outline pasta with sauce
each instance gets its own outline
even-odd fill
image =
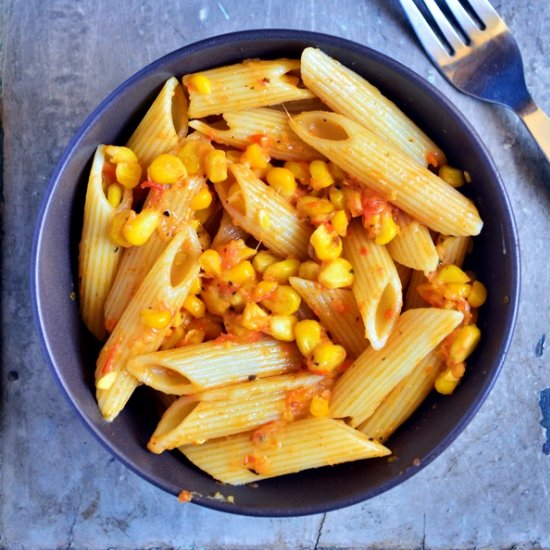
[[[169,79],[126,145],[99,145],[88,187],[79,262],[81,307],[84,322],[103,345],[97,361],[95,382],[99,407],[106,421],[114,421],[139,384],[148,386],[161,396],[166,409],[147,446],[155,453],[178,449],[189,460],[221,482],[237,484],[349,461],[386,456],[392,452],[388,437],[432,389],[450,395],[460,381],[481,334],[474,321],[488,291],[474,275],[461,269],[467,244],[483,227],[474,204],[454,187],[464,180],[459,169],[447,165],[444,153],[371,83],[317,49],[305,48],[301,59],[253,60]],[[342,92],[344,84],[359,91],[354,98]],[[97,288],[98,275],[107,268],[109,274]],[[410,135],[419,139],[411,149]]]

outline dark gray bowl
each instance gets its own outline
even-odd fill
[[[80,418],[115,457],[144,478],[176,496],[183,489],[194,492],[193,502],[222,511],[261,516],[295,516],[322,512],[355,504],[396,486],[430,463],[456,438],[474,416],[489,393],[502,366],[511,338],[518,306],[519,290],[518,239],[510,205],[499,175],[484,146],[462,115],[431,85],[400,64],[368,48],[336,37],[301,31],[263,30],[236,33],[209,39],[178,50],[149,65],[114,91],[87,119],[69,145],[55,171],[37,221],[32,257],[32,290],[34,313],[45,354],[63,391]],[[191,465],[178,453],[151,454],[144,448],[158,418],[146,389],[140,389],[120,416],[110,425],[102,420],[95,401],[92,380],[98,345],[79,321],[78,304],[70,296],[76,285],[77,248],[81,228],[84,192],[92,156],[98,143],[123,143],[167,78],[255,57],[299,56],[304,46],[317,46],[366,77],[393,100],[448,153],[451,163],[469,171],[475,183],[467,189],[478,206],[485,225],[469,263],[489,289],[489,298],[478,319],[484,338],[469,363],[467,376],[451,398],[432,396],[393,437],[389,445],[399,460],[378,459],[319,469],[242,487],[224,487]],[[234,504],[212,499],[216,492],[234,497]]]

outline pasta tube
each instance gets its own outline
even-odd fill
[[[187,102],[182,87],[179,83],[177,78],[171,77],[166,82],[155,100],[128,141],[127,146],[133,150],[143,167],[147,167],[154,158],[173,149],[181,138],[186,135],[188,118],[187,113]]]
[[[245,111],[223,112],[223,118],[229,128],[225,129],[219,127],[215,124],[210,124],[197,120],[190,121],[189,126],[202,133],[219,143],[244,149],[256,139],[261,139],[266,154],[273,158],[283,160],[311,160],[323,158],[321,154],[300,139],[296,135],[290,128],[287,113],[269,108],[259,108]]]
[[[251,378],[262,377],[294,371],[301,367],[302,357],[295,346],[266,337],[254,342],[240,343],[226,339],[216,340],[154,353],[147,353],[133,358],[128,364],[128,371],[141,382],[165,393],[180,395],[192,394],[209,388],[241,382]]]
[[[430,272],[435,270],[439,263],[439,257],[433,240],[427,227],[421,224],[406,214],[400,213],[397,220],[399,228],[399,233],[386,245],[389,253],[395,261],[413,269],[423,271]]]
[[[299,71],[300,61],[290,59],[266,60],[251,59],[238,64],[207,70],[200,73],[190,74],[183,77],[183,84],[187,87],[189,94],[189,117],[198,118],[230,111],[236,111],[267,106],[289,101],[312,98],[314,94],[309,90],[299,87],[299,78],[291,73]]]
[[[483,225],[476,208],[473,203],[458,191],[427,169],[421,166],[394,146],[388,143],[357,123],[341,115],[320,111],[313,111],[300,114],[290,119],[291,128],[305,141],[318,150],[349,174],[361,185],[374,190],[396,206],[433,230],[447,235],[464,236],[479,234]]]
[[[185,223],[189,221],[193,213],[190,208],[191,201],[206,183],[203,177],[189,177],[185,181],[170,186],[160,194],[150,194],[146,202],[146,206],[169,214],[163,217],[163,226],[154,232],[145,244],[125,249],[117,274],[105,303],[105,324],[109,332],[113,330],[144,277],[166,247],[172,235]]]
[[[330,405],[330,416],[337,418],[350,417],[351,426],[357,426],[370,417],[389,392],[415,368],[423,358],[439,344],[463,320],[463,314],[457,311],[432,308],[422,308],[407,311],[401,315],[387,343],[387,347],[381,350],[367,349],[338,380],[335,384]]]
[[[390,392],[367,420],[358,426],[359,430],[370,438],[377,440],[383,443],[389,438],[391,434],[411,416],[433,389],[437,377],[444,362],[442,358],[432,351]]]
[[[276,384],[269,379],[247,382],[228,388],[227,392],[230,397],[222,400],[207,398],[210,392],[206,392],[207,399],[202,401],[202,396],[181,397],[167,409],[151,438],[147,446],[152,452],[159,453],[186,444],[201,444],[208,440],[231,435],[251,430],[263,424],[284,418],[291,411],[285,412],[288,408],[288,391],[312,389],[323,377],[304,374],[277,377]],[[313,390],[308,398],[304,399],[303,408],[308,411],[308,403],[313,395]],[[212,390],[219,395],[221,390]]]
[[[105,301],[114,280],[121,257],[122,249],[111,242],[109,235],[111,223],[118,209],[129,208],[132,198],[131,190],[125,190],[122,201],[118,207],[113,206],[107,199],[107,182],[104,177],[103,172],[105,165],[105,145],[100,145],[96,150],[88,182],[85,203],[83,227],[79,250],[79,292],[81,315],[86,326],[98,340],[103,341],[106,335],[104,323],[104,311]]]
[[[327,418],[309,418],[274,427],[275,433],[268,434],[268,443],[256,444],[254,440],[267,438],[256,438],[248,432],[227,438],[209,441],[202,445],[187,445],[179,448],[191,462],[223,483],[239,485],[268,478],[297,472],[302,470],[369,458],[387,456],[391,451],[376,441],[371,441],[361,433],[342,422]]]
[[[229,167],[242,196],[242,201],[233,202],[226,183],[216,183],[215,188],[222,201],[223,206],[228,212],[236,225],[240,226],[275,253],[284,257],[293,256],[299,259],[304,259],[308,257],[309,240],[312,230],[300,219],[296,210],[288,201],[279,195],[275,189],[267,185],[257,178],[248,166],[240,164],[234,164]]]
[[[368,238],[366,233],[359,223],[353,223],[348,228],[348,232],[343,242],[344,255],[351,263],[355,272],[352,290],[364,323],[366,337],[374,349],[380,349],[384,347],[394,327],[402,307],[402,292],[400,279],[392,259],[384,245],[378,245],[372,240]]]
[[[345,347],[349,356],[358,357],[369,344],[365,337],[365,327],[354,296],[351,290],[345,289],[328,289],[318,283],[297,277],[289,277],[289,283],[299,294],[337,343]]]
[[[441,149],[392,102],[367,80],[318,49],[310,47],[302,51],[301,64],[301,72],[304,83],[334,111],[363,125],[384,140],[389,142],[423,165],[432,164],[436,166],[445,164],[445,156]]]
[[[145,277],[100,353],[96,364],[96,394],[100,409],[106,420],[112,421],[122,409],[139,383],[137,379],[127,371],[127,363],[132,357],[154,351],[159,347],[169,327],[169,323],[158,325],[147,321],[149,312],[153,315],[158,314],[166,314],[170,320],[181,307],[188,294],[191,287],[199,272],[198,258],[202,250],[195,231],[186,226],[175,236]]]

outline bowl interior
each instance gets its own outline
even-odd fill
[[[47,357],[66,396],[89,428],[113,454],[135,472],[168,492],[193,491],[193,501],[215,509],[244,514],[272,516],[289,516],[315,513],[342,507],[370,498],[410,477],[442,452],[467,425],[486,397],[500,369],[511,338],[517,307],[519,287],[518,244],[512,213],[502,183],[484,147],[462,116],[433,87],[403,66],[370,49],[339,38],[298,31],[265,30],[236,33],[200,42],[167,55],[133,76],[105,100],[86,121],[68,147],[53,176],[37,225],[33,250],[32,283],[35,316]],[[451,398],[432,395],[407,423],[387,443],[398,460],[378,459],[313,470],[244,487],[224,487],[188,463],[179,453],[151,454],[144,448],[158,418],[147,389],[138,390],[128,406],[111,425],[102,420],[94,398],[93,374],[98,345],[82,325],[73,293],[76,289],[76,266],[86,183],[93,154],[98,143],[123,143],[168,76],[188,73],[255,57],[272,58],[282,56],[299,57],[302,48],[315,45],[369,79],[426,131],[447,153],[451,163],[468,171],[473,181],[466,191],[475,200],[485,224],[468,262],[489,289],[488,303],[480,310],[479,324],[484,339],[469,362],[467,376]],[[217,493],[234,496],[234,504],[212,498]]]

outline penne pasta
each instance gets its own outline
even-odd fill
[[[413,269],[423,271],[430,272],[435,270],[439,263],[439,257],[433,240],[427,227],[421,224],[406,214],[400,213],[397,221],[399,228],[399,232],[387,245],[387,249],[393,259],[397,262]]]
[[[384,347],[394,327],[402,307],[402,292],[400,279],[392,259],[384,245],[378,245],[368,238],[360,224],[352,223],[349,227],[344,243],[344,255],[351,263],[355,272],[352,290],[362,317],[365,329],[365,335],[374,349],[380,349]]]
[[[122,409],[139,383],[137,379],[127,371],[127,363],[132,357],[154,351],[159,347],[170,325],[163,328],[146,323],[144,316],[148,311],[154,314],[166,312],[171,319],[181,307],[199,271],[198,257],[201,251],[200,244],[195,232],[189,227],[184,227],[173,239],[148,272],[101,351],[98,358],[96,368],[96,395],[100,409],[106,420],[112,421]]]
[[[163,218],[163,224],[149,239],[144,245],[129,248],[125,250],[115,279],[105,302],[105,316],[104,323],[110,333],[113,330],[136,291],[144,277],[167,246],[171,237],[184,224],[189,222],[192,214],[190,204],[194,197],[206,184],[203,177],[189,177],[185,181],[173,185],[164,190],[162,194],[154,193],[149,195],[145,206],[167,214]]]
[[[320,111],[311,111],[290,118],[290,125],[296,134],[331,160],[346,172],[361,185],[374,190],[396,206],[433,230],[449,235],[459,236],[478,235],[483,225],[476,208],[470,200],[430,171],[411,159],[394,146],[386,142],[359,124],[341,115]]]
[[[79,289],[83,320],[97,338],[107,338],[96,362],[95,383],[100,412],[107,421],[115,419],[139,384],[155,389],[152,407],[160,419],[147,445],[154,454],[178,448],[193,463],[222,482],[236,485],[312,468],[391,454],[382,443],[410,416],[432,389],[449,396],[467,371],[466,362],[480,338],[476,311],[487,300],[487,289],[474,273],[460,269],[473,235],[479,234],[483,224],[474,205],[448,182],[463,183],[466,177],[459,167],[445,166],[445,154],[373,85],[322,52],[310,46],[299,59],[253,60],[168,79],[125,147],[114,145],[98,146],[87,191],[79,264]],[[149,188],[145,201],[138,190]]]
[[[274,377],[276,382],[269,379],[247,382],[219,390],[214,390],[190,397],[183,396],[167,409],[159,423],[148,444],[148,448],[153,452],[157,453],[187,444],[202,444],[208,440],[248,431],[267,423],[286,418],[290,415],[295,418],[291,410],[292,403],[289,399],[292,391],[302,390],[302,409],[307,412],[316,386],[323,377],[304,374]],[[228,398],[219,399],[223,391]]]
[[[275,159],[286,160],[311,160],[323,158],[321,154],[301,140],[289,127],[289,117],[287,113],[268,108],[259,108],[245,111],[223,112],[223,117],[225,124],[214,123],[210,124],[197,120],[190,121],[189,126],[207,136],[214,141],[226,145],[243,149],[252,143],[259,141],[263,144],[266,154]]]
[[[246,238],[248,232],[234,224],[229,213],[225,210],[223,210],[219,226],[210,246],[213,248],[223,245],[232,240],[237,240]]]
[[[445,156],[441,149],[400,110],[396,105],[365,79],[318,49],[310,47],[303,50],[301,58],[301,73],[305,84],[334,111],[343,115],[366,127],[381,138],[395,146],[424,166],[431,164],[437,167],[445,163]]]
[[[129,207],[132,199],[132,194],[131,190],[125,190],[122,201],[118,207],[111,205],[106,195],[108,184],[104,174],[106,160],[105,145],[99,145],[96,151],[92,165],[87,188],[85,203],[83,227],[79,250],[79,294],[81,315],[85,324],[92,334],[100,341],[105,340],[106,334],[104,322],[104,313],[105,301],[114,280],[122,254],[122,249],[114,244],[109,237],[110,226],[117,211]]]
[[[241,343],[224,338],[198,344],[137,356],[128,363],[128,371],[141,382],[165,393],[180,395],[193,394],[207,389],[236,383],[256,378],[296,371],[302,365],[302,357],[294,345],[277,341],[266,337],[250,343]]]
[[[334,388],[330,405],[330,415],[335,418],[350,418],[351,425],[355,427],[359,425],[372,415],[381,402],[399,382],[415,369],[422,359],[440,343],[463,320],[463,314],[457,311],[432,308],[421,308],[407,311],[401,315],[389,340],[386,348],[379,350],[368,348],[337,381]]]
[[[215,188],[222,201],[224,207],[230,215],[236,225],[240,226],[275,253],[285,257],[292,256],[301,259],[307,258],[308,254],[309,239],[312,231],[298,216],[296,209],[274,189],[257,178],[248,166],[240,164],[232,164],[229,169],[235,178],[238,189],[231,197],[226,183],[215,183]]]
[[[186,135],[188,118],[187,113],[187,102],[182,88],[176,77],[171,77],[167,81],[136,129],[127,142],[127,146],[133,150],[144,168],[148,166],[153,159],[160,154],[172,150],[177,144],[180,139]]]
[[[432,351],[388,394],[370,417],[357,427],[364,434],[373,439],[384,443],[415,411],[433,389],[437,377],[444,362],[443,358],[438,356],[436,352]]]
[[[228,111],[235,111],[267,106],[288,101],[313,98],[314,94],[310,91],[299,86],[299,77],[292,73],[299,74],[300,62],[296,60],[285,59],[273,60],[263,60],[251,59],[238,64],[208,70],[184,76],[183,83],[187,88],[189,95],[189,117],[196,118],[219,114]]]
[[[365,327],[354,296],[350,289],[328,289],[318,283],[297,277],[289,277],[289,283],[295,289],[328,331],[335,341],[342,345],[351,357],[358,357],[369,344],[365,336]]]
[[[240,434],[223,439],[214,440],[201,445],[187,445],[179,448],[191,462],[223,483],[239,485],[268,478],[297,472],[306,469],[389,455],[391,451],[376,441],[371,441],[361,433],[340,421],[327,418],[309,418],[274,427],[275,433],[271,441],[263,444],[255,444],[253,436],[249,433]]]

